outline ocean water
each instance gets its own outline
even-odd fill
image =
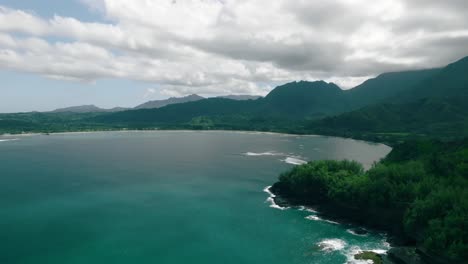
[[[271,203],[270,195],[265,188],[275,182],[279,174],[297,164],[316,159],[354,159],[368,166],[388,154],[390,148],[383,145],[330,137],[230,132],[208,132],[163,131],[159,132],[120,132],[0,137],[0,264],[129,263],[224,263],[269,263],[360,263],[352,259],[352,253],[362,250],[385,250],[389,247],[384,234],[370,233],[364,236],[353,234],[352,227],[328,220],[305,208],[279,208]]]

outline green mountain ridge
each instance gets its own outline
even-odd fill
[[[444,98],[456,96],[464,96],[468,95],[468,57],[465,57],[457,61],[448,65],[435,74],[419,83],[409,91],[406,93],[400,93],[397,102],[408,102],[417,99],[432,97]]]
[[[194,104],[188,103],[154,109],[149,112],[121,112],[109,115],[98,117],[98,122],[125,123],[149,122],[153,124],[182,122],[186,123],[197,117],[218,118],[223,115],[225,119],[233,115],[237,116],[241,115],[245,118],[253,118],[266,117],[276,119],[299,120],[315,120],[332,115],[336,115],[352,111],[379,102],[393,101],[393,98],[412,89],[418,84],[440,73],[442,69],[429,69],[425,70],[385,73],[380,75],[361,84],[350,90],[343,90],[335,84],[322,81],[310,82],[306,81],[292,82],[276,87],[266,97],[255,100],[238,102],[216,101],[222,98],[211,98],[200,100]]]
[[[306,130],[321,134],[348,136],[376,140],[381,140],[385,135],[406,134],[418,134],[423,136],[454,137],[462,137],[468,135],[468,88],[468,56],[438,71],[432,76],[420,82],[412,88],[386,100],[387,102],[364,107],[360,109],[310,122],[306,126]]]
[[[359,108],[368,105],[375,104],[381,102],[388,102],[393,100],[395,96],[411,89],[419,83],[433,76],[441,71],[441,69],[429,69],[423,70],[384,73],[374,78],[370,79],[359,85],[351,89],[346,91],[347,95],[353,103],[353,108]]]
[[[318,118],[334,113],[340,113],[348,109],[342,90],[334,84],[330,84],[323,81],[313,82],[308,82],[303,81],[290,83],[277,87],[264,98],[243,101],[220,98],[209,98],[181,104],[174,105],[170,105],[156,109],[149,109],[146,111],[126,111],[97,117],[96,121],[100,122],[119,123],[133,123],[149,122],[154,124],[163,123],[167,123],[190,122],[193,118],[202,117],[237,116],[242,115],[250,118],[267,117],[281,119],[300,119],[313,117]]]
[[[86,130],[143,129],[222,129],[272,131],[295,133],[320,134],[353,137],[386,142],[389,137],[395,138],[396,134],[426,135],[446,137],[459,137],[468,135],[466,102],[468,82],[468,56],[443,68],[413,71],[385,73],[363,83],[350,90],[342,90],[335,84],[322,81],[311,82],[303,81],[289,83],[276,87],[265,97],[254,100],[241,101],[222,98],[210,98],[151,109],[130,110],[111,113],[100,112],[90,113],[34,113],[0,114],[0,133],[45,132]]]

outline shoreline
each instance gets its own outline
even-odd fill
[[[370,144],[383,145],[392,148],[390,145],[384,142],[370,141],[361,139],[357,139],[349,137],[344,137],[328,135],[314,134],[299,134],[279,132],[266,131],[244,130],[227,130],[223,129],[203,130],[179,129],[117,129],[115,130],[104,130],[82,131],[53,132],[48,132],[14,133],[6,133],[0,134],[0,137],[20,137],[35,136],[46,135],[50,136],[55,135],[83,134],[101,133],[110,132],[118,133],[135,132],[147,133],[162,132],[210,132],[214,133],[219,132],[240,133],[247,134],[272,135],[287,136],[310,137],[339,138],[337,139],[351,140]]]
[[[353,260],[366,260],[367,258],[362,259],[358,258],[363,255],[372,254],[378,257],[380,261],[376,263],[391,264],[395,264],[388,256],[388,252],[394,247],[389,239],[387,232],[379,232],[379,230],[368,228],[362,225],[347,221],[343,219],[333,218],[333,220],[328,219],[318,208],[305,205],[289,204],[285,203],[284,197],[278,196],[271,190],[272,186],[267,186],[262,190],[269,195],[265,202],[265,203],[269,203],[269,207],[275,209],[283,211],[290,209],[309,212],[311,215],[305,217],[305,219],[316,221],[320,221],[335,225],[340,225],[346,228],[346,232],[347,232],[356,236],[364,237],[373,234],[381,234],[384,238],[384,248],[368,249],[362,249],[359,247],[355,248],[348,252],[344,252],[348,261]],[[322,241],[317,244],[320,248],[320,244],[326,244],[326,242]],[[402,263],[405,264],[414,264],[412,263]]]
[[[296,208],[299,210],[308,210],[308,208],[320,218],[316,219],[334,224],[354,226],[362,229],[369,233],[373,232],[378,233],[384,233],[386,237],[386,241],[389,245],[389,249],[383,254],[370,250],[362,250],[362,252],[356,252],[355,256],[363,252],[375,252],[381,259],[383,264],[449,264],[443,260],[435,260],[419,248],[414,244],[410,243],[403,237],[377,225],[369,225],[353,218],[350,214],[331,204],[305,204],[300,201],[285,196],[274,189],[274,185],[265,188],[264,192],[270,194],[271,203],[270,207],[285,210],[292,208]]]

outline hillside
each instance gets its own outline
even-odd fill
[[[184,103],[201,100],[206,98],[196,95],[197,94],[193,94],[183,97],[173,97],[163,100],[157,100],[149,101],[140,105],[139,105],[133,108],[136,109],[145,109],[160,108],[168,105],[175,104],[179,104]]]
[[[117,107],[109,109],[100,108],[94,105],[83,105],[81,106],[75,106],[63,108],[56,109],[50,112],[53,113],[62,113],[66,112],[75,113],[83,113],[102,112],[115,112],[127,110],[129,108]]]
[[[325,118],[321,120],[310,122],[306,125],[306,129],[320,134],[347,136],[376,140],[388,137],[397,136],[403,138],[407,135],[427,135],[437,137],[458,137],[468,135],[468,81],[468,57],[447,66],[428,79],[423,80],[412,88],[386,100],[395,103],[382,103],[369,106],[350,112]]]
[[[455,137],[468,135],[468,108],[466,104],[468,97],[454,97],[445,99],[431,98],[421,99],[417,101],[403,104],[380,104],[363,108],[358,110],[312,122],[306,125],[306,129],[315,133],[350,137],[354,137],[380,141],[379,138],[410,135],[430,136],[439,137]]]
[[[237,120],[239,116],[251,120],[259,118],[284,119],[291,119],[298,120],[308,118],[316,118],[326,116],[327,114],[344,112],[348,107],[343,97],[343,91],[336,85],[321,81],[319,82],[293,82],[276,88],[265,97],[255,100],[235,100],[220,98],[210,98],[182,104],[176,104],[156,109],[152,109],[132,111],[128,111],[100,116],[95,120],[99,122],[110,123],[138,124],[147,123],[155,124],[172,123],[170,124],[178,123],[182,125],[189,123],[194,118],[200,117],[207,118],[214,123],[220,116],[228,123],[230,119]]]
[[[455,62],[450,64],[442,69],[439,72],[419,83],[409,91],[405,93],[401,93],[396,97],[397,102],[406,102],[423,98],[447,98],[457,96],[468,96],[468,56]]]
[[[263,100],[264,105],[262,106],[261,111],[273,115],[282,116],[290,118],[294,118],[298,117],[311,119],[318,118],[335,113],[341,113],[350,109],[350,104],[344,94],[343,90],[333,83],[329,83],[322,81],[311,82],[303,81],[298,82],[294,82],[279,86],[272,90]]]
[[[440,72],[440,69],[429,69],[427,70],[412,71],[400,72],[384,73],[374,78],[368,80],[350,90],[345,90],[350,102],[352,102],[352,108],[358,108],[372,104],[374,104],[385,101],[390,103],[396,95],[411,90],[416,85]]]
[[[249,95],[226,95],[224,96],[219,96],[216,98],[221,98],[235,100],[256,100],[262,97],[263,96]]]

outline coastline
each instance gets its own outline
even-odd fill
[[[238,133],[249,134],[272,135],[287,136],[310,137],[339,138],[340,139],[351,140],[371,144],[382,145],[387,146],[391,148],[392,146],[385,142],[374,141],[362,139],[358,139],[350,137],[346,137],[330,135],[322,134],[309,134],[291,133],[268,131],[244,130],[236,130],[214,129],[210,130],[182,129],[113,129],[111,130],[103,130],[81,131],[48,132],[14,133],[1,133],[0,137],[25,137],[29,136],[50,135],[57,135],[80,134],[105,133],[105,132],[118,133],[136,132],[141,133],[168,132],[180,132],[184,133],[191,132],[210,132],[215,133],[219,132]]]
[[[367,252],[372,252],[379,256],[383,264],[450,264],[444,260],[428,254],[414,244],[409,242],[407,239],[389,230],[385,229],[382,225],[370,225],[358,219],[353,211],[335,204],[308,204],[287,196],[278,189],[275,185],[265,187],[264,191],[270,195],[267,201],[270,201],[270,207],[282,210],[293,208],[300,208],[314,212],[318,217],[313,220],[319,220],[335,224],[355,226],[359,229],[365,230],[366,233],[371,232],[383,233],[387,236],[386,241],[389,245],[389,249],[385,252],[377,252],[370,250],[364,250],[355,254],[356,258],[360,253]]]
[[[313,134],[301,134],[287,133],[266,131],[244,130],[225,130],[221,129],[219,130],[215,129],[211,130],[172,129],[171,129],[115,129],[111,130],[104,130],[82,131],[77,131],[55,132],[48,132],[14,133],[6,133],[0,134],[0,136],[24,136],[47,135],[51,135],[74,134],[89,134],[93,133],[114,132],[123,132],[121,133],[130,132],[139,132],[143,133],[160,132],[227,132],[236,133],[259,134],[284,135],[285,136],[299,136],[318,137],[322,137],[344,138],[342,137],[338,137],[325,135]]]
[[[349,263],[354,263],[355,260],[377,260],[371,263],[378,264],[396,264],[401,262],[394,262],[389,258],[387,253],[394,248],[387,236],[387,232],[380,232],[374,229],[366,228],[356,223],[347,221],[345,219],[337,218],[330,219],[326,214],[323,214],[317,206],[311,207],[308,205],[304,205],[293,203],[288,203],[286,199],[276,194],[271,190],[272,186],[267,186],[262,190],[269,195],[265,202],[270,203],[269,207],[280,210],[289,210],[289,209],[309,212],[311,215],[305,217],[305,219],[316,221],[320,221],[335,225],[345,226],[347,228],[346,232],[354,235],[363,237],[373,234],[379,233],[385,237],[384,242],[385,246],[384,248],[364,249],[354,247],[351,251],[344,252]],[[330,238],[326,241],[322,241],[317,244],[318,247],[325,246],[326,251],[330,246]],[[403,264],[416,264],[414,263],[400,263]],[[346,244],[345,242],[341,241],[341,243]],[[366,256],[363,259],[362,256]]]

